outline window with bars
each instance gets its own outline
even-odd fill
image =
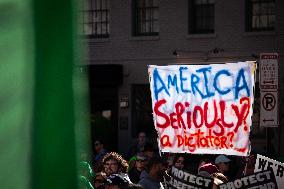
[[[133,26],[134,30],[133,34],[136,36],[159,35],[159,11],[158,0],[133,0]]]
[[[259,31],[274,30],[275,24],[275,0],[247,0],[247,31]]]
[[[189,33],[194,34],[213,33],[214,33],[214,27],[215,11],[215,0],[189,0]]]
[[[109,19],[110,15],[109,10],[109,0],[83,0],[84,5],[83,6],[82,14],[83,26],[83,33],[85,36],[97,38],[105,38],[109,37]]]

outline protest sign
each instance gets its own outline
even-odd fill
[[[268,158],[259,154],[257,154],[257,157],[254,172],[261,171],[269,169],[273,169],[278,186],[284,186],[284,175],[283,177],[284,171],[284,164],[275,160]]]
[[[272,169],[269,169],[269,170],[258,172],[254,174],[250,175],[222,184],[218,185],[219,189],[265,189],[278,189],[274,174]]]
[[[246,156],[249,152],[250,145],[249,138],[251,123],[253,96],[255,77],[256,64],[253,62],[240,62],[235,63],[204,65],[183,65],[161,66],[150,65],[148,69],[149,74],[152,100],[153,117],[158,136],[159,149],[163,152],[183,153],[185,152],[197,154],[222,154]]]
[[[171,177],[170,181],[167,184],[167,188],[170,189],[181,189],[179,188],[188,189],[203,189],[212,188],[213,183],[213,179],[200,176],[194,175],[182,170],[180,170],[172,166],[171,170],[169,174]]]

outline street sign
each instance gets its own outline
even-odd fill
[[[273,91],[277,91],[278,87],[278,54],[276,53],[261,53],[260,56],[260,89],[263,90]]]
[[[276,127],[279,125],[278,120],[278,92],[272,91],[273,92],[261,91],[261,98],[260,119],[260,126],[265,127]]]

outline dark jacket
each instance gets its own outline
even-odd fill
[[[161,182],[155,180],[151,178],[149,174],[146,171],[142,171],[141,175],[140,176],[140,181],[137,183],[140,185],[145,189],[164,189],[164,188]]]
[[[140,179],[141,171],[138,171],[136,167],[135,167],[131,169],[128,174],[129,174],[129,177],[131,181],[132,182],[136,184],[140,181]]]

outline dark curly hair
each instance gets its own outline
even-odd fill
[[[105,161],[113,160],[117,161],[118,165],[118,170],[123,173],[127,173],[128,167],[129,166],[126,160],[119,154],[115,152],[110,152],[106,154],[102,160],[103,165],[107,162]]]

